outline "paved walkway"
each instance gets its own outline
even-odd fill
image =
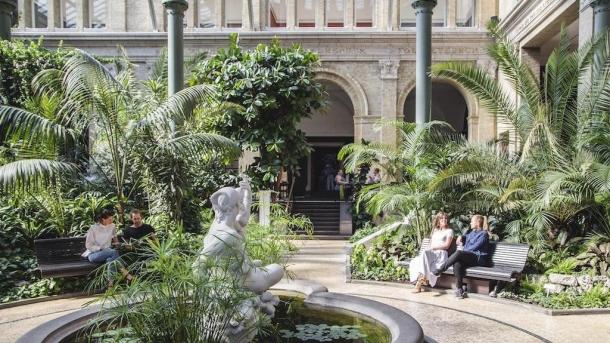
[[[299,253],[293,260],[292,270],[298,279],[306,279],[315,281],[328,287],[330,291],[360,296],[379,301],[396,307],[412,315],[422,326],[425,334],[431,342],[604,342],[610,341],[610,315],[586,315],[553,317],[538,313],[516,306],[502,304],[479,299],[455,299],[452,295],[433,292],[413,294],[406,287],[391,285],[378,285],[348,284],[344,283],[345,275],[343,246],[347,243],[343,241],[300,241],[301,249]],[[21,306],[15,308],[0,310],[0,343],[14,342],[18,337],[33,327],[49,320],[79,309],[90,299],[66,299]]]

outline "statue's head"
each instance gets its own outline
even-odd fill
[[[234,188],[230,187],[223,187],[214,193],[210,198],[215,214],[217,221],[224,222],[228,221],[230,222],[234,221],[238,213],[240,204],[239,200],[240,198],[239,191]]]

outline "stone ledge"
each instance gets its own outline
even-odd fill
[[[24,299],[6,303],[0,304],[0,310],[21,306],[26,305],[45,302],[58,300],[70,298],[74,298],[90,296],[103,292],[100,290],[97,291],[91,292],[85,291],[68,293],[49,296],[45,296],[33,298]]]

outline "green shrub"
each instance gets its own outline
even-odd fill
[[[377,248],[368,249],[363,245],[356,245],[352,252],[351,258],[352,278],[356,279],[386,281],[405,281],[409,279],[408,270],[401,266],[397,265],[396,260],[392,258],[386,260]]]
[[[60,69],[64,63],[64,57],[68,55],[70,51],[60,48],[55,51],[50,51],[42,47],[42,41],[25,43],[27,42],[17,40],[13,41],[2,40],[0,43],[0,104],[4,104],[18,107],[22,107],[26,104],[26,100],[32,95],[31,83],[35,76],[41,71],[47,69],[56,68]]]

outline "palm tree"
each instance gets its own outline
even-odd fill
[[[384,213],[392,215],[395,219],[389,226],[398,227],[405,223],[410,222],[415,231],[416,238],[419,243],[430,231],[432,210],[439,209],[443,206],[443,193],[428,191],[428,185],[448,160],[453,147],[464,144],[464,138],[454,132],[450,125],[443,122],[433,121],[419,127],[412,123],[398,122],[390,122],[384,124],[395,126],[400,136],[400,142],[397,147],[379,143],[365,144],[350,144],[343,147],[339,153],[339,159],[343,160],[346,172],[357,172],[361,165],[368,165],[375,164],[380,166],[388,182],[365,186],[358,195],[358,202],[364,202],[368,212],[374,215]]]
[[[432,67],[433,75],[455,81],[474,94],[487,109],[501,120],[511,125],[517,137],[518,149],[514,156],[500,153],[493,147],[467,148],[454,165],[440,173],[431,185],[431,189],[444,189],[466,184],[475,188],[471,194],[485,201],[492,201],[498,212],[513,211],[522,218],[508,225],[516,239],[564,244],[570,235],[576,235],[570,227],[578,224],[582,227],[592,218],[605,229],[609,221],[595,195],[608,191],[609,175],[603,173],[608,170],[608,149],[597,144],[606,141],[608,127],[602,119],[610,109],[610,44],[603,34],[573,52],[566,31],[562,28],[560,42],[548,59],[540,85],[533,71],[520,59],[518,48],[499,28],[495,21],[487,26],[494,41],[489,48],[489,53],[510,85],[512,91],[519,96],[519,102],[514,102],[500,82],[481,68],[473,64],[452,62],[438,64]]]
[[[132,69],[126,59],[119,59],[115,65],[117,72],[115,77],[102,63],[83,51],[77,50],[66,62],[62,70],[51,69],[41,72],[33,81],[34,91],[40,96],[59,100],[56,115],[51,118],[22,109],[4,106],[0,107],[1,139],[18,140],[24,146],[30,148],[52,144],[56,153],[52,156],[35,154],[30,154],[0,167],[0,186],[6,189],[22,189],[33,190],[43,188],[56,181],[80,174],[91,173],[77,163],[62,158],[58,152],[75,142],[88,143],[89,134],[96,136],[89,147],[91,155],[80,155],[91,169],[96,169],[113,188],[118,201],[119,211],[124,211],[126,202],[130,195],[129,182],[132,191],[140,181],[131,168],[137,154],[145,150],[152,157],[162,152],[183,160],[196,159],[229,158],[238,156],[239,150],[234,142],[220,135],[185,130],[186,124],[193,120],[195,109],[201,106],[210,106],[214,104],[214,88],[208,84],[186,88],[159,104],[142,97],[134,78]],[[159,161],[146,160],[153,168]],[[142,140],[153,136],[153,140]],[[146,150],[141,148],[146,143]]]

